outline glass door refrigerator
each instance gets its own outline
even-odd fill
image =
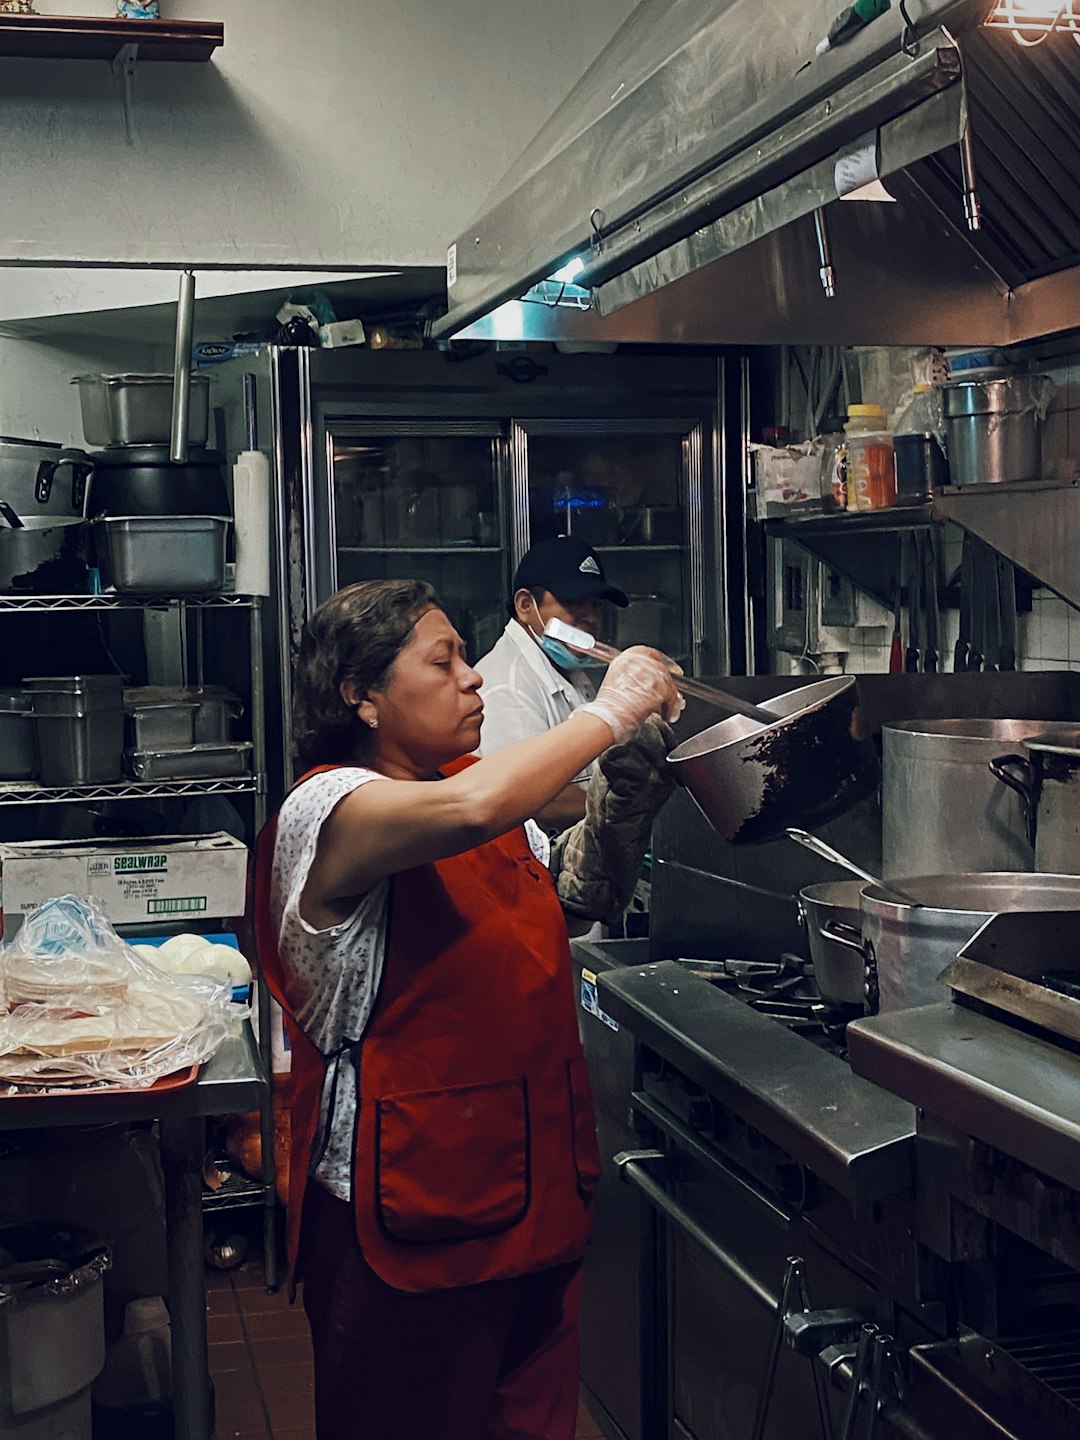
[[[490,649],[505,623],[506,554],[504,508],[505,431],[498,424],[485,421],[419,420],[407,423],[331,416],[324,418],[327,516],[330,535],[328,592],[364,580],[418,577],[430,581],[474,658]]]
[[[699,671],[705,660],[704,552],[702,530],[702,463],[704,427],[698,420],[673,418],[640,419],[562,419],[514,420],[510,436],[515,500],[515,555],[537,540],[565,534],[579,537],[595,549],[608,580],[625,591],[631,602],[627,609],[611,608],[608,642],[622,648],[632,644],[647,644],[674,656],[687,671]]]

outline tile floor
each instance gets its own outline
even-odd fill
[[[314,1440],[310,1342],[306,1320],[300,1302],[290,1308],[285,1290],[267,1295],[258,1263],[250,1263],[230,1272],[206,1270],[210,1366],[216,1393],[217,1440]],[[602,1431],[582,1405],[579,1411],[577,1440],[602,1440]]]

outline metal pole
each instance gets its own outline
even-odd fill
[[[207,1440],[211,1433],[210,1379],[208,1363],[203,1244],[202,1175],[205,1125],[201,1117],[163,1118],[159,1120],[160,1147],[164,1180],[172,1354],[174,1427],[174,1440]]]
[[[195,277],[193,271],[187,270],[181,273],[177,306],[173,379],[173,394],[170,447],[170,456],[173,462],[182,463],[187,461],[190,397],[191,361],[195,289]]]
[[[276,1174],[275,1131],[273,1115],[273,1083],[272,1000],[260,969],[257,979],[258,999],[258,1046],[267,1077],[268,1089],[260,1108],[260,1176],[263,1188],[262,1214],[264,1279],[268,1291],[278,1287],[276,1236]],[[256,837],[266,822],[267,808],[266,788],[265,695],[262,638],[262,603],[260,597],[252,597],[249,630],[253,756],[258,788],[253,805]]]

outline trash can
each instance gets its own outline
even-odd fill
[[[108,1247],[88,1231],[44,1221],[0,1230],[0,1438],[10,1440],[91,1440],[91,1384],[104,1363],[104,1331],[102,1278],[109,1265]]]

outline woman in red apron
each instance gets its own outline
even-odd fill
[[[681,703],[661,656],[638,646],[613,663],[596,697],[560,726],[477,762],[469,757],[481,735],[480,675],[467,664],[462,642],[425,583],[388,581],[351,586],[320,606],[304,634],[296,685],[306,751],[315,766],[291,792],[260,844],[256,907],[260,962],[290,1024],[293,1075],[288,1251],[311,1324],[315,1358],[316,1414],[319,1440],[573,1440],[577,1403],[577,1324],[583,1255],[590,1231],[590,1194],[600,1175],[591,1100],[577,1029],[565,923],[531,816],[607,747],[628,737],[650,714],[673,715]]]

